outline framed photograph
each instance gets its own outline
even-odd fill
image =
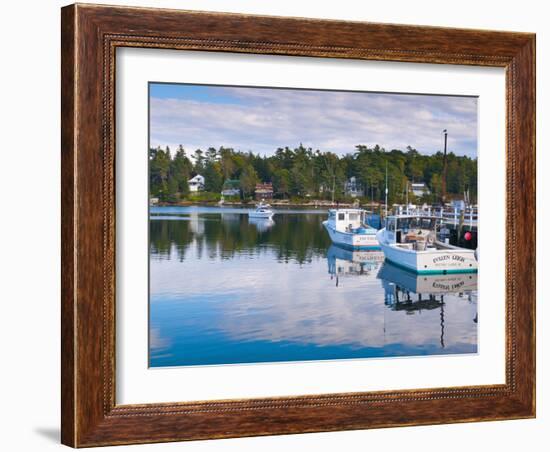
[[[535,38],[534,34],[76,4],[62,8],[62,443],[77,447],[526,418],[535,417]]]

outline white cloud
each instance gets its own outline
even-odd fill
[[[341,154],[352,152],[357,144],[380,145],[388,149],[405,149],[408,144],[424,153],[434,153],[442,148],[442,129],[449,130],[449,150],[461,155],[477,156],[477,98],[461,97],[341,92],[277,89],[236,88],[211,88],[217,92],[234,99],[234,103],[178,98],[151,98],[151,146],[175,146],[182,144],[189,152],[199,148],[226,146],[245,151],[249,150],[269,156],[277,147],[296,146],[300,143],[308,143],[314,148]]]

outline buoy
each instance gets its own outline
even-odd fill
[[[471,232],[466,232],[464,236],[464,238],[466,241],[470,241],[472,237],[472,236]]]

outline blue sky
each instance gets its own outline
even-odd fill
[[[387,149],[404,149],[409,145],[424,154],[431,154],[442,149],[443,142],[442,129],[448,129],[448,150],[460,155],[477,156],[477,97],[467,97],[334,91],[305,90],[150,83],[150,145],[175,148],[180,144],[190,153],[199,148],[227,146],[238,150],[270,155],[279,147],[296,147],[301,143],[307,147],[334,152],[340,155],[353,152],[356,144],[379,145]]]

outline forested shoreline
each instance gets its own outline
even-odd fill
[[[162,202],[175,203],[187,200],[203,201],[214,201],[218,199],[226,181],[238,181],[242,200],[252,199],[256,183],[269,182],[273,184],[274,197],[278,199],[289,199],[297,202],[314,199],[322,200],[349,201],[349,196],[346,192],[346,183],[354,176],[363,192],[360,202],[383,202],[385,189],[386,167],[388,176],[388,203],[403,203],[407,197],[412,201],[433,203],[440,201],[442,188],[443,152],[425,156],[409,145],[405,151],[394,149],[388,151],[377,145],[371,148],[363,145],[357,145],[354,151],[341,156],[329,151],[314,150],[300,145],[295,148],[278,148],[272,156],[263,156],[250,152],[236,151],[230,147],[208,148],[205,152],[199,149],[190,154],[181,146],[174,152],[168,148],[150,148],[149,153],[149,196],[158,198]],[[477,159],[448,152],[447,157],[447,168],[446,187],[447,199],[460,198],[467,191],[472,202],[477,202]],[[188,182],[196,173],[205,177],[204,191],[200,193],[190,193]],[[410,189],[410,182],[426,184],[430,193],[415,199]]]

